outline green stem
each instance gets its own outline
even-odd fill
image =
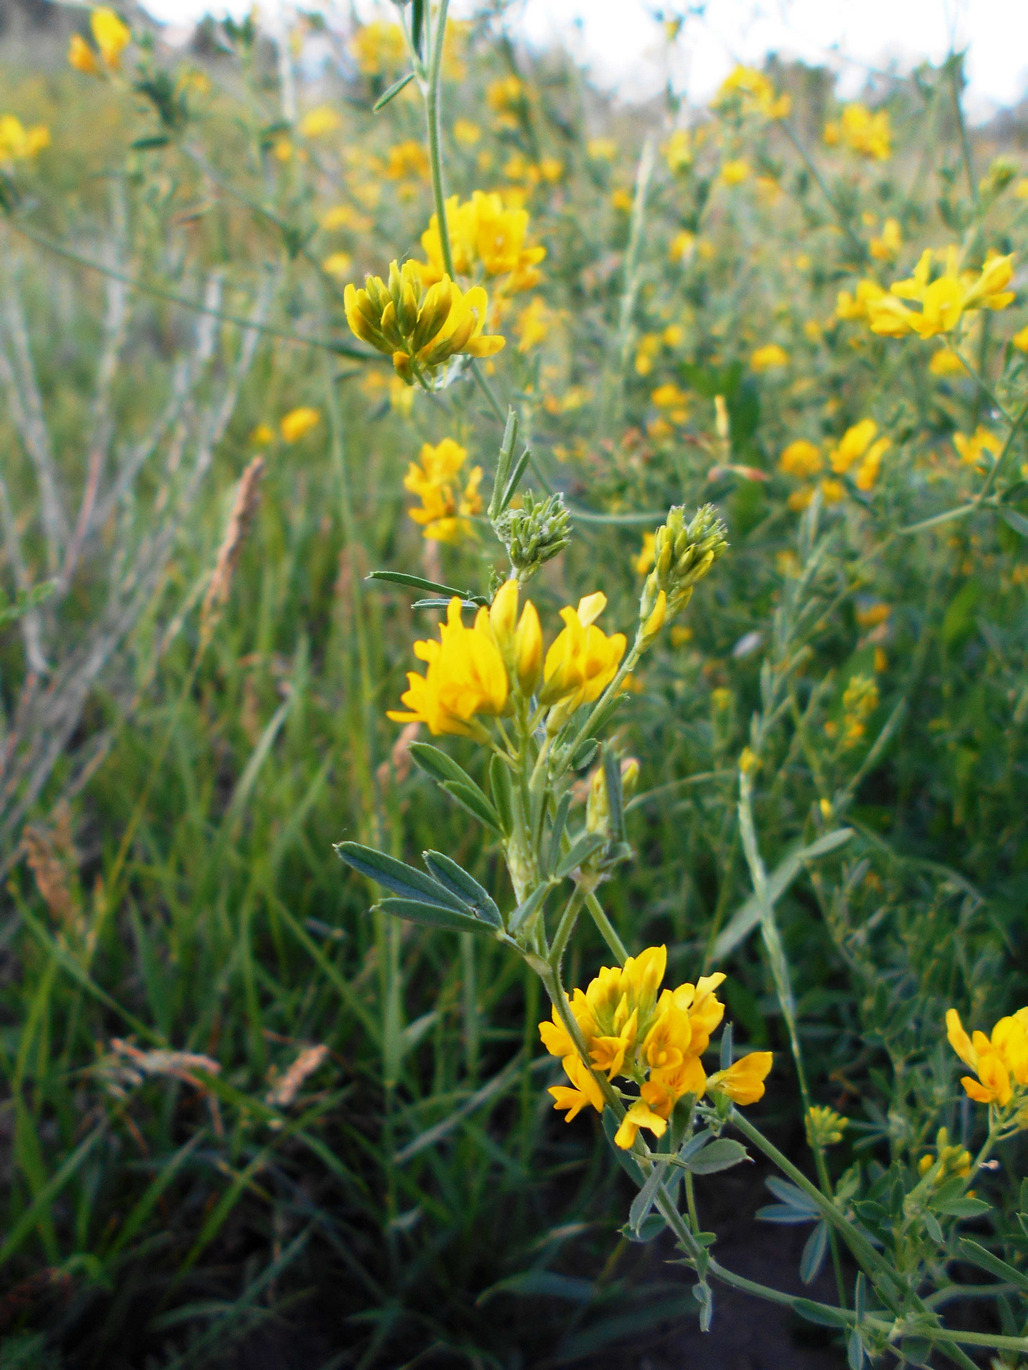
[[[791,124],[784,119],[778,121],[780,126],[814,179],[826,201],[831,208],[847,236],[856,250],[859,262],[864,262],[867,258],[867,248],[853,230],[848,216],[839,205],[829,188],[816,164],[800,141]]]
[[[440,133],[440,83],[441,63],[449,0],[440,0],[438,11],[431,24],[429,65],[427,83],[424,92],[433,196],[444,266],[452,281],[455,275],[446,216]]]
[[[1028,402],[1027,400],[1013,421],[1002,451],[988,473],[981,489],[976,498],[975,507],[981,506],[989,495],[1018,435],[1022,429],[1028,416]]]
[[[627,950],[602,907],[594,891],[590,889],[586,895],[585,902],[593,921],[616,958],[622,966],[629,956]]]
[[[550,947],[548,959],[555,975],[559,976],[562,959],[586,895],[581,885],[576,885],[562,915]]]

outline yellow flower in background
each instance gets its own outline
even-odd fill
[[[427,153],[420,142],[413,140],[408,140],[388,148],[387,161],[382,174],[390,180],[427,179],[430,174],[430,166]]]
[[[789,359],[788,353],[778,344],[768,344],[757,349],[750,356],[750,366],[755,372],[762,372],[788,365]]]
[[[532,298],[524,309],[518,314],[515,326],[515,330],[518,341],[518,351],[524,353],[539,345],[548,336],[552,323],[552,315],[541,295]]]
[[[266,446],[274,442],[276,436],[274,431],[267,423],[260,423],[251,432],[249,440],[252,445],[257,446]]]
[[[816,445],[805,439],[800,439],[792,442],[783,450],[779,458],[779,468],[786,474],[800,478],[807,478],[820,472],[824,464],[822,453]]]
[[[724,162],[719,170],[719,178],[722,183],[728,186],[735,186],[747,180],[751,174],[751,169],[749,163],[742,159],[735,159]]]
[[[976,465],[988,454],[998,459],[1003,447],[1003,441],[999,436],[980,425],[972,435],[968,436],[960,432],[954,432],[953,441],[963,464]]]
[[[453,135],[456,142],[463,147],[468,148],[475,146],[481,140],[481,128],[476,124],[466,119],[458,118],[453,125]]]
[[[317,409],[309,407],[299,407],[286,414],[280,422],[280,430],[283,441],[290,444],[297,442],[321,422],[321,415]]]
[[[678,174],[687,170],[691,167],[695,159],[695,150],[692,137],[688,129],[680,128],[673,131],[664,149],[664,154],[667,165],[672,174]]]
[[[850,749],[858,745],[865,735],[867,720],[879,706],[879,693],[875,681],[870,677],[855,673],[850,679],[843,696],[843,721],[842,744],[844,749]]]
[[[356,336],[392,358],[395,371],[410,385],[420,381],[427,389],[447,362],[457,356],[490,357],[505,345],[505,338],[483,333],[489,302],[484,288],[476,286],[463,293],[446,274],[425,291],[418,263],[406,261],[401,269],[395,261],[390,266],[388,285],[380,277],[368,276],[362,290],[349,283],[343,295],[347,322]]]
[[[482,738],[485,734],[481,724],[476,722],[476,715],[498,716],[506,708],[509,692],[507,671],[489,625],[489,610],[481,607],[471,630],[465,627],[461,618],[461,600],[455,596],[449,603],[446,621],[439,626],[440,641],[430,640],[414,642],[414,654],[428,665],[425,676],[408,672],[408,689],[401,697],[409,712],[388,711],[387,717],[396,722],[424,722],[434,736],[448,734]]]
[[[895,218],[888,218],[884,222],[880,236],[876,238],[872,238],[869,245],[870,254],[878,260],[889,262],[893,261],[898,254],[902,246],[902,238],[899,223]]]
[[[586,152],[590,160],[611,162],[615,160],[618,154],[618,145],[613,139],[605,138],[594,138],[587,143]]]
[[[299,124],[299,130],[302,136],[309,139],[320,138],[338,130],[342,125],[342,119],[338,112],[328,105],[324,105],[316,108],[304,115]]]
[[[630,213],[634,202],[632,194],[627,189],[618,187],[612,192],[610,198],[612,207],[616,210],[623,213]]]
[[[824,142],[830,146],[844,144],[852,151],[870,160],[887,160],[892,154],[892,132],[888,113],[885,109],[873,112],[861,103],[857,102],[844,106],[839,119],[826,125],[824,131]]]
[[[119,70],[121,54],[131,41],[131,32],[114,10],[102,7],[93,11],[90,18],[90,27],[104,65],[110,70]]]
[[[565,626],[547,651],[544,666],[544,681],[539,697],[541,704],[560,705],[556,718],[552,720],[554,727],[583,704],[595,701],[616,674],[627,644],[626,635],[619,633],[607,636],[594,623],[606,605],[606,596],[600,592],[581,598],[576,610],[568,606],[559,612]]]
[[[70,66],[81,73],[89,75],[100,75],[101,67],[97,57],[93,50],[80,34],[75,33],[71,35],[68,54],[68,61]]]
[[[346,252],[336,252],[331,254],[322,261],[322,268],[327,274],[341,278],[349,275],[352,267],[352,258]]]
[[[723,1092],[740,1104],[756,1101],[764,1092],[763,1082],[771,1065],[771,1053],[753,1053],[708,1080],[700,1059],[725,1012],[716,992],[726,977],[719,972],[673,989],[660,989],[666,970],[666,946],[648,948],[619,967],[603,967],[584,991],[576,988],[566,1003],[584,1042],[593,1072],[588,1071],[556,1007],[550,1020],[539,1023],[540,1036],[549,1054],[560,1057],[571,1086],[551,1087],[556,1109],[568,1111],[567,1122],[588,1104],[601,1113],[606,1102],[595,1075],[602,1074],[612,1083],[619,1075],[640,1085],[637,1098],[623,1096],[629,1107],[614,1140],[621,1149],[631,1149],[643,1127],[658,1137],[663,1134],[675,1103],[687,1093],[700,1097],[706,1090]]]
[[[957,374],[962,375],[966,374],[964,367],[958,356],[948,346],[943,346],[934,353],[929,363],[929,371],[935,376],[945,376]]]
[[[465,478],[463,473],[467,458],[467,450],[448,437],[435,446],[426,443],[421,447],[419,463],[411,462],[403,482],[405,488],[421,500],[422,507],[409,510],[411,519],[422,527],[425,539],[455,544],[473,534],[469,518],[481,512],[482,502],[477,490],[483,474],[481,466],[474,466]]]
[[[384,21],[375,21],[357,29],[351,40],[350,48],[361,72],[367,75],[380,75],[395,71],[406,63],[408,56],[404,35],[399,25]]]
[[[1000,1018],[989,1037],[977,1030],[969,1037],[964,1029],[957,1011],[951,1008],[946,1013],[947,1039],[959,1058],[974,1071],[976,1078],[966,1075],[960,1080],[966,1094],[973,1100],[1003,1109],[1013,1101],[1016,1107],[1023,1104],[1028,1083],[1028,1008],[1022,1008],[1013,1015]],[[1023,1110],[1017,1115],[1021,1127],[1028,1126],[1028,1117]]]
[[[847,429],[838,444],[829,454],[829,461],[833,471],[839,475],[847,474],[855,463],[863,456],[877,433],[877,425],[872,419],[866,419]]]
[[[777,95],[770,80],[761,72],[741,65],[735,68],[723,82],[713,102],[713,108],[723,112],[735,112],[774,120],[787,117],[791,110],[791,97],[787,94]]]
[[[16,116],[8,114],[0,117],[0,164],[32,159],[41,151],[50,146],[51,140],[49,129],[46,125],[36,125],[26,128]]]
[[[525,88],[517,76],[511,75],[491,82],[486,91],[486,104],[493,112],[497,123],[506,127],[517,127],[518,116],[526,98]]]
[[[645,532],[643,536],[642,545],[638,554],[633,560],[633,568],[637,575],[645,575],[651,570],[655,563],[655,532]]]
[[[539,279],[538,264],[546,255],[546,247],[526,242],[530,214],[522,207],[509,205],[500,194],[475,191],[469,201],[461,202],[456,195],[446,200],[446,220],[455,272],[472,277],[480,272],[488,277],[508,276],[500,288],[506,294],[535,287]],[[429,286],[443,277],[445,270],[437,215],[433,214],[421,241],[428,261],[417,264],[425,284]]]
[[[367,217],[348,205],[336,205],[325,211],[320,220],[320,226],[324,231],[329,232],[345,229],[358,233],[368,231],[371,225]]]
[[[990,252],[980,272],[958,270],[958,249],[952,245],[945,253],[943,274],[930,280],[933,259],[937,254],[930,249],[924,251],[911,278],[893,283],[890,293],[868,303],[868,316],[872,331],[886,336],[901,337],[913,332],[924,338],[951,331],[960,321],[964,312],[985,308],[997,310],[1007,307],[1014,300],[1014,292],[1007,290],[1013,274],[1013,255],[1001,256]],[[921,305],[921,311],[910,310],[901,300],[909,300]]]

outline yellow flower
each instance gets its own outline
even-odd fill
[[[283,440],[287,443],[294,443],[298,441],[321,422],[320,412],[316,409],[309,407],[299,407],[286,414],[281,420],[280,429]]]
[[[471,147],[477,144],[481,138],[481,130],[478,125],[466,119],[458,118],[453,124],[453,134],[456,142],[465,147]]]
[[[965,374],[963,365],[957,355],[948,346],[941,346],[932,356],[929,363],[929,370],[933,375],[942,376],[957,374],[961,375]],[[1025,334],[1028,336],[1028,329]]]
[[[611,1082],[619,1075],[640,1084],[638,1099],[631,1100],[615,1141],[621,1149],[631,1148],[642,1126],[660,1136],[677,1100],[689,1093],[700,1097],[709,1086],[700,1058],[725,1012],[716,992],[726,977],[720,972],[671,989],[660,989],[666,968],[666,947],[649,947],[620,967],[603,967],[585,990],[575,989],[567,1005],[582,1037],[593,1072],[606,1074]],[[539,1024],[540,1035],[548,1053],[560,1057],[574,1089],[562,1086],[551,1089],[557,1108],[578,1111],[588,1103],[602,1113],[605,1101],[593,1075],[587,1070],[570,1033],[555,1008],[551,1020]],[[770,1065],[770,1053],[756,1054],[767,1059],[743,1063],[711,1080],[725,1081],[722,1092],[735,1091],[743,1102],[760,1087]]]
[[[586,147],[587,156],[593,161],[614,161],[618,154],[618,145],[613,139],[605,138],[597,138],[589,141]]]
[[[730,186],[738,185],[748,179],[751,174],[751,169],[749,163],[741,159],[733,159],[722,164],[719,174],[719,178],[723,184]]]
[[[779,468],[786,474],[800,478],[807,478],[820,472],[823,467],[823,459],[820,449],[808,440],[798,439],[789,444],[782,452],[779,459]]]
[[[381,21],[376,21],[358,28],[351,41],[351,50],[361,71],[367,75],[378,75],[395,70],[406,63],[407,49],[402,30],[397,24]]]
[[[273,429],[266,423],[260,423],[251,432],[249,441],[255,446],[266,446],[275,441],[275,434]]]
[[[715,109],[726,111],[737,111],[745,115],[754,115],[773,120],[787,117],[791,109],[791,97],[787,94],[777,95],[769,79],[757,70],[740,65],[735,68],[723,82],[713,103]]]
[[[439,626],[440,641],[428,640],[414,643],[415,656],[427,663],[426,676],[408,672],[408,689],[401,697],[409,712],[388,711],[387,717],[397,722],[424,722],[433,735],[450,734],[482,738],[486,736],[481,725],[475,721],[477,715],[497,716],[506,709],[509,692],[507,670],[491,629],[488,609],[481,607],[470,630],[461,621],[461,600],[455,596],[449,603],[446,622]]]
[[[764,1082],[772,1066],[773,1054],[767,1051],[749,1053],[736,1061],[726,1069],[711,1076],[707,1085],[708,1092],[714,1095],[721,1094],[727,1095],[736,1105],[745,1106],[756,1102],[764,1096],[765,1088]]]
[[[627,189],[621,188],[616,188],[611,194],[610,198],[612,207],[616,210],[623,213],[630,213],[633,206],[633,196]]]
[[[0,164],[17,160],[27,160],[33,158],[42,150],[50,145],[50,135],[48,127],[44,125],[37,125],[26,128],[15,115],[0,115]]]
[[[100,64],[95,53],[81,35],[76,33],[71,36],[68,54],[69,65],[74,69],[84,74],[91,75],[98,75],[101,69]]]
[[[839,1143],[850,1120],[828,1107],[820,1106],[810,1106],[805,1119],[806,1132],[809,1144],[813,1147],[825,1147]]]
[[[606,605],[606,596],[599,591],[580,600],[577,609],[566,607],[559,612],[565,626],[547,651],[544,664],[544,681],[539,697],[541,704],[561,706],[552,722],[557,725],[583,704],[595,701],[616,674],[627,644],[624,634],[605,635],[594,622]]]
[[[480,466],[473,467],[465,480],[461,474],[467,458],[467,450],[448,437],[435,446],[425,443],[421,448],[419,464],[411,462],[403,483],[406,489],[421,499],[422,507],[409,510],[412,520],[423,527],[423,536],[427,539],[454,544],[471,535],[472,528],[468,518],[480,512],[482,502],[477,490],[483,473]]]
[[[396,372],[410,385],[420,380],[427,388],[447,362],[456,356],[491,357],[505,345],[503,337],[483,334],[489,301],[484,289],[476,286],[463,293],[446,274],[426,291],[417,264],[408,260],[401,269],[396,262],[391,263],[388,285],[378,277],[368,276],[363,290],[347,284],[343,299],[348,324],[356,336],[391,357]]]
[[[131,41],[131,33],[129,29],[112,9],[102,7],[93,11],[90,18],[90,27],[104,65],[110,70],[119,70],[121,54]]]
[[[461,202],[456,195],[446,200],[446,220],[455,272],[472,277],[480,270],[487,277],[508,276],[501,288],[505,294],[533,288],[539,281],[538,263],[546,256],[546,247],[526,243],[530,215],[523,207],[506,205],[501,194],[475,191],[470,201]],[[441,279],[445,272],[437,215],[433,214],[428,228],[420,239],[428,261],[418,265],[425,285],[430,285]]]
[[[839,121],[830,123],[824,129],[824,141],[832,147],[842,142],[854,152],[871,160],[887,160],[891,154],[892,133],[888,114],[886,110],[871,111],[862,103],[852,103],[842,109]]]
[[[893,261],[898,254],[902,246],[902,237],[898,221],[894,218],[888,218],[884,222],[880,236],[871,240],[869,247],[872,256],[881,261]]]
[[[1028,353],[1028,325],[1014,335],[1011,340],[1012,346],[1019,351]]]
[[[427,179],[430,173],[430,166],[427,153],[421,143],[414,140],[407,140],[388,148],[387,161],[382,174],[390,180],[419,179]]]
[[[634,1145],[640,1128],[645,1127],[652,1131],[657,1138],[663,1135],[668,1123],[643,1100],[638,1100],[630,1106],[615,1135],[615,1144],[622,1149],[629,1149]]]
[[[872,419],[866,419],[848,429],[837,446],[829,454],[829,460],[833,471],[840,476],[848,473],[852,466],[862,457],[877,433],[877,425]]]
[[[523,354],[535,347],[547,337],[552,323],[552,316],[541,295],[531,298],[528,304],[517,316],[516,329],[518,340],[518,351]]]
[[[868,321],[870,305],[884,297],[886,292],[874,280],[866,279],[859,282],[853,294],[847,291],[839,292],[835,312],[837,319]]]
[[[900,337],[913,332],[924,338],[951,331],[959,322],[964,312],[984,308],[995,310],[1007,307],[1014,298],[1014,292],[1005,290],[1013,275],[1012,256],[988,255],[980,273],[958,271],[958,249],[952,246],[946,251],[944,273],[933,280],[929,280],[934,253],[930,248],[924,251],[911,278],[893,283],[890,294],[868,302],[868,315],[872,331],[887,336]],[[900,300],[910,300],[922,305],[920,312],[908,308]]]
[[[338,277],[344,277],[349,275],[352,265],[352,258],[345,252],[340,251],[332,253],[322,261],[322,268],[327,274]]]
[[[348,205],[336,205],[327,210],[323,215],[320,221],[321,228],[327,232],[335,231],[339,229],[349,229],[355,232],[366,232],[371,225],[365,217]]]
[[[494,113],[497,123],[507,127],[517,127],[517,117],[525,101],[525,88],[517,76],[511,75],[491,82],[486,91],[486,103]]]
[[[300,121],[299,130],[302,136],[309,139],[322,137],[339,129],[343,123],[340,116],[331,106],[323,105],[308,112]]]
[[[695,152],[692,139],[689,130],[681,128],[673,131],[664,149],[664,153],[667,165],[670,171],[675,174],[688,170],[695,158]]]
[[[998,458],[1004,442],[995,434],[980,425],[971,436],[967,436],[960,432],[954,432],[953,441],[963,464],[976,465],[989,453]]]
[[[769,344],[756,349],[750,356],[750,366],[754,371],[761,372],[774,368],[787,366],[789,359],[788,354],[779,344]]]
[[[633,560],[633,567],[637,575],[646,575],[655,564],[655,532],[645,532],[643,536],[642,545],[638,554]]]
[[[946,1015],[947,1039],[962,1061],[974,1071],[978,1079],[968,1076],[962,1077],[961,1082],[967,1095],[975,1101],[1004,1108],[1011,1102],[1016,1090],[1019,1104],[1028,1082],[1028,1008],[1023,1008],[1013,1015],[1001,1018],[996,1024],[990,1037],[977,1030],[969,1038],[955,1009],[949,1009]]]

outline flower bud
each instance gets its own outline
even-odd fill
[[[665,618],[672,619],[683,610],[691,596],[693,586],[727,550],[726,528],[713,505],[704,505],[686,523],[684,506],[672,506],[665,524],[656,531],[654,543],[654,567],[645,583],[640,602],[640,617],[645,624],[654,612],[661,594],[666,597]]]
[[[537,502],[530,491],[524,491],[520,508],[508,508],[493,521],[494,530],[507,549],[511,564],[520,581],[526,581],[570,543],[570,529],[569,516],[559,493]]]

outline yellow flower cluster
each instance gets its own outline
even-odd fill
[[[506,205],[501,194],[475,191],[469,201],[461,202],[456,195],[446,200],[446,220],[455,273],[466,276],[508,277],[499,289],[506,294],[533,288],[540,281],[536,265],[546,256],[545,246],[526,244],[529,216],[524,208]],[[428,228],[420,239],[428,261],[418,265],[424,283],[429,286],[444,277],[445,269],[437,215],[433,214]]]
[[[467,450],[449,437],[437,445],[423,444],[420,454],[420,464],[411,461],[403,483],[405,488],[422,500],[422,507],[409,510],[411,519],[422,527],[425,539],[455,544],[471,535],[470,517],[480,512],[482,503],[478,488],[483,473],[481,466],[475,465],[464,480],[462,473],[467,459]]]
[[[856,153],[870,160],[885,161],[892,155],[892,133],[888,112],[884,110],[871,111],[863,104],[856,102],[845,106],[842,110],[839,120],[827,123],[824,130],[824,142],[830,146],[843,144]]]
[[[49,129],[46,125],[36,125],[26,128],[16,116],[8,114],[0,117],[0,165],[20,160],[27,160],[33,158],[41,151],[50,145],[51,139]]]
[[[342,125],[342,119],[338,112],[328,105],[322,105],[311,110],[302,117],[299,124],[299,130],[302,136],[309,139],[321,138],[339,130]]]
[[[789,362],[789,355],[780,345],[772,343],[765,345],[754,350],[750,358],[750,367],[758,373],[777,368],[785,367]]]
[[[755,69],[739,65],[733,70],[721,85],[713,103],[714,108],[723,112],[732,112],[774,120],[787,117],[791,110],[791,98],[787,93],[778,95],[768,78]]]
[[[842,746],[846,749],[851,749],[859,744],[865,736],[867,720],[879,706],[879,691],[876,683],[871,677],[856,673],[850,680],[843,695],[843,719]]]
[[[624,634],[605,635],[594,623],[607,604],[601,591],[581,599],[577,608],[566,607],[560,611],[565,625],[543,657],[543,640],[538,611],[527,600],[518,619],[518,584],[510,579],[498,591],[490,608],[480,608],[471,629],[462,624],[460,599],[450,600],[446,621],[439,626],[440,639],[415,642],[414,654],[428,665],[424,676],[408,672],[408,689],[400,699],[410,712],[389,711],[388,718],[400,722],[424,722],[433,735],[452,734],[488,740],[488,735],[476,716],[498,716],[512,710],[515,695],[526,701],[537,694],[539,706],[549,708],[548,730],[554,733],[579,706],[595,701],[614,677],[627,645]]]
[[[958,249],[952,245],[946,252],[943,274],[930,280],[933,257],[937,255],[930,248],[924,251],[911,278],[893,283],[889,294],[867,299],[867,314],[872,331],[885,336],[902,337],[914,332],[924,338],[951,331],[960,321],[964,313],[984,308],[998,310],[1007,307],[1014,298],[1014,292],[1007,289],[1013,275],[1013,255],[1002,256],[990,251],[980,272],[958,270]],[[909,309],[901,300],[909,300],[921,305],[920,311]]]
[[[99,75],[104,68],[111,72],[120,69],[121,54],[131,41],[131,31],[112,9],[101,7],[93,11],[90,17],[90,27],[98,52],[94,51],[79,34],[72,34],[68,55],[69,64],[76,70],[89,75]]]
[[[923,1177],[934,1169],[935,1172],[931,1182],[937,1188],[946,1180],[953,1177],[966,1178],[971,1174],[972,1160],[971,1153],[961,1146],[950,1142],[947,1128],[941,1127],[936,1135],[936,1154],[927,1153],[918,1160],[918,1173]]]
[[[375,76],[395,71],[406,63],[407,49],[402,30],[399,25],[385,21],[375,21],[358,28],[351,41],[350,48],[360,70],[363,74]]]
[[[1003,448],[1003,441],[998,435],[979,425],[973,434],[968,436],[959,431],[954,433],[953,442],[963,464],[978,466],[982,462],[988,453],[994,458],[998,458]]]
[[[486,90],[486,101],[489,108],[493,111],[497,124],[506,127],[516,127],[518,120],[517,116],[526,98],[525,87],[517,76],[512,75],[493,81]]]
[[[585,1043],[592,1069],[587,1067],[567,1027],[555,1008],[551,1020],[539,1024],[539,1032],[549,1054],[560,1057],[571,1086],[552,1086],[555,1109],[566,1110],[568,1123],[588,1104],[601,1113],[607,1100],[595,1074],[625,1078],[640,1086],[614,1138],[620,1148],[631,1149],[642,1127],[661,1137],[677,1101],[685,1095],[722,1094],[741,1106],[758,1101],[764,1093],[764,1081],[772,1065],[772,1052],[750,1052],[725,1070],[708,1077],[700,1059],[725,1010],[715,993],[726,977],[720,972],[671,989],[659,990],[666,971],[666,946],[648,948],[619,967],[604,967],[584,991],[576,989],[567,1004]]]
[[[447,274],[425,290],[418,264],[407,260],[401,269],[395,261],[390,266],[388,285],[380,277],[368,276],[362,290],[349,283],[344,291],[344,307],[348,323],[355,336],[391,357],[397,374],[410,385],[418,382],[429,389],[447,363],[455,356],[490,357],[505,345],[504,337],[482,333],[489,305],[485,290],[478,285],[463,293]]]
[[[889,437],[876,438],[877,426],[873,420],[865,419],[847,430],[834,448],[828,452],[827,461],[836,477],[850,476],[856,488],[865,493],[873,489],[880,475],[882,459],[890,444]],[[819,448],[809,440],[801,439],[789,444],[780,455],[779,468],[786,474],[806,481],[819,474],[824,468],[826,459]],[[845,486],[837,479],[829,478],[820,482],[823,500],[827,503],[837,502],[845,496]],[[790,508],[805,509],[813,495],[813,485],[808,485],[793,492],[789,499]]]
[[[975,1077],[965,1076],[960,1080],[967,1095],[972,1099],[1003,1111],[1009,1110],[1014,1121],[1022,1128],[1028,1127],[1028,1007],[1024,1007],[1011,1016],[1005,1016],[996,1023],[990,1037],[977,1030],[968,1036],[955,1009],[947,1010],[946,1021],[948,1041],[961,1060],[975,1073]]]

